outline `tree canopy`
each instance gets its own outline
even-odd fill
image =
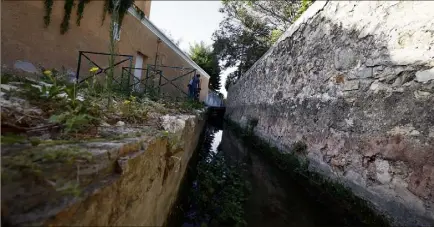
[[[216,55],[210,46],[205,45],[202,41],[201,43],[196,43],[190,46],[189,54],[193,61],[197,64],[206,72],[210,75],[209,88],[215,91],[219,90],[221,86],[220,81],[220,72],[219,61]]]
[[[218,29],[213,35],[214,42],[213,47],[214,51],[218,58],[222,63],[222,70],[232,67],[237,67],[236,71],[228,75],[225,86],[227,88],[244,74],[278,39],[289,26],[309,7],[312,2],[311,0],[295,1],[286,0],[266,1],[251,0],[247,1],[229,0],[223,0],[223,6],[219,11],[225,14],[225,18],[220,24]]]

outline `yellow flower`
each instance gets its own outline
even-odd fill
[[[93,67],[89,70],[92,74],[93,73],[99,70],[99,68],[97,67]]]
[[[43,75],[50,76],[52,75],[52,71],[48,70],[45,70],[43,73],[45,74]]]
[[[125,99],[124,104],[128,104],[132,101],[127,100],[126,101]]]
[[[134,101],[132,102],[136,101],[136,97],[132,96],[130,96],[131,101]]]

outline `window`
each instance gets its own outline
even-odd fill
[[[113,29],[113,36],[115,40],[120,41],[120,28],[118,23],[116,22],[114,22]]]

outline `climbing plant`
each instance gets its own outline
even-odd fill
[[[80,0],[77,7],[77,18],[76,22],[77,26],[80,26],[80,22],[83,16],[83,12],[86,4],[90,2],[90,0]]]
[[[45,8],[44,23],[45,27],[48,27],[49,23],[50,24],[52,8],[53,4],[53,0],[45,0],[45,2],[44,0]]]
[[[64,16],[62,22],[60,26],[61,30],[61,34],[65,34],[69,28],[69,22],[73,6],[74,6],[74,1],[72,0],[66,0],[64,4]]]
[[[134,0],[120,0],[119,6],[118,17],[118,22],[119,26],[121,26],[125,13],[127,12],[130,7],[134,5]],[[104,15],[108,12],[109,14],[113,13],[114,7],[114,5],[113,0],[105,0],[104,9]],[[104,23],[105,16],[103,16],[103,21]]]
[[[144,12],[136,6],[134,4],[135,0],[120,0],[119,10],[118,15],[118,21],[119,27],[121,26],[124,16],[130,7],[132,7],[136,10],[142,20],[145,16]],[[71,13],[74,6],[74,0],[65,0],[64,7],[64,16],[62,22],[60,26],[61,30],[61,34],[65,34],[69,30],[70,24],[69,22],[71,17]],[[52,9],[54,2],[54,0],[44,0],[45,7],[44,24],[46,28],[51,23],[51,19]],[[76,23],[79,27],[82,17],[83,19],[83,14],[86,4],[90,2],[90,0],[79,0],[76,13],[77,15]],[[112,14],[114,7],[113,0],[104,0],[103,13],[102,20],[102,24],[104,23],[107,12]]]

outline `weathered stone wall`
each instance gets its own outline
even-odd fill
[[[195,150],[205,122],[203,111],[200,115],[191,115],[165,116],[161,117],[162,132],[155,129],[143,128],[136,132],[143,135],[135,138],[127,138],[115,141],[93,142],[78,145],[83,149],[91,153],[93,158],[91,163],[80,166],[65,175],[67,164],[58,163],[50,172],[41,171],[41,180],[46,172],[52,176],[62,176],[62,180],[78,181],[80,188],[80,196],[73,196],[66,194],[62,196],[51,185],[44,182],[30,180],[29,177],[7,184],[2,184],[2,221],[10,225],[25,226],[35,225],[52,226],[164,226],[176,201],[179,188],[189,161]]]
[[[317,1],[303,15],[279,40],[229,91],[226,115],[232,120],[244,125],[251,119],[259,120],[254,132],[284,150],[289,150],[294,141],[304,141],[308,146],[309,168],[341,182],[349,187],[358,195],[372,202],[376,209],[391,218],[396,225],[434,225],[434,26],[434,2],[389,1],[333,2]]]

